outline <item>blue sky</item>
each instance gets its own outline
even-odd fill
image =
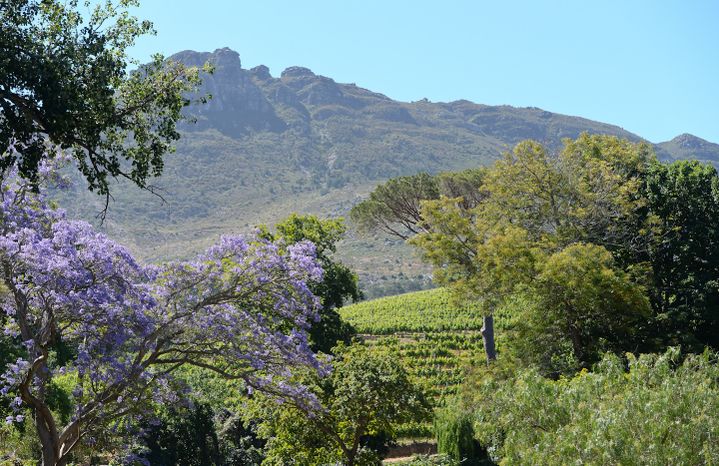
[[[480,103],[531,106],[616,124],[657,143],[686,131],[719,144],[719,1],[639,1],[502,1],[345,0],[323,1],[144,0],[135,13],[154,22],[158,35],[141,39],[131,53],[142,61],[157,51],[167,55],[186,49],[209,51],[226,46],[239,52],[245,69],[264,63],[275,77],[287,66],[300,65],[341,82],[351,82],[399,100],[451,101],[463,98]]]

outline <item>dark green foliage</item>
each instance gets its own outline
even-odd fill
[[[173,466],[177,465],[192,466],[218,465],[223,464],[218,440],[213,419],[213,411],[208,405],[198,404],[189,409],[175,408],[169,408],[161,417],[158,425],[147,426],[145,435],[147,451],[143,456],[152,466]]]
[[[238,392],[239,386],[226,383],[214,374],[205,372],[197,374],[203,378],[204,385],[198,385],[192,376],[187,378],[193,398],[198,397],[191,407],[177,406],[157,406],[156,418],[143,421],[141,426],[144,433],[134,451],[152,465],[193,465],[238,466],[259,466],[264,458],[265,441],[256,435],[256,421],[248,422],[242,418],[240,402],[246,400],[245,392]]]
[[[220,448],[220,452],[223,462],[223,466],[259,466],[264,458],[264,451],[265,441],[257,437],[254,428],[254,423],[247,427],[241,417],[223,409],[215,418],[216,431]]]
[[[353,326],[349,323],[342,319],[337,310],[324,308],[320,313],[320,321],[313,324],[309,332],[311,340],[311,347],[315,352],[319,351],[328,354],[332,353],[332,348],[340,342],[345,343],[350,343],[356,332]]]
[[[163,157],[179,137],[175,124],[182,118],[181,111],[190,101],[182,96],[199,82],[197,71],[180,64],[166,64],[159,55],[139,72],[128,74],[127,68],[131,63],[126,53],[138,37],[152,32],[152,23],[138,20],[127,13],[127,7],[137,5],[137,1],[127,0],[95,6],[88,17],[82,17],[77,1],[37,0],[7,0],[0,5],[0,170],[17,165],[22,176],[31,180],[36,180],[39,164],[48,154],[46,137],[56,148],[71,150],[91,190],[109,196],[109,177],[123,177],[146,189],[149,178],[159,175],[163,168]],[[13,145],[22,155],[7,151]]]
[[[361,448],[370,450],[376,453],[380,458],[384,458],[389,452],[391,447],[397,446],[396,436],[385,430],[371,435],[365,435],[360,438],[360,444]]]
[[[650,251],[653,282],[651,297],[657,313],[657,323],[651,330],[659,333],[661,344],[681,344],[684,349],[692,351],[701,351],[706,344],[719,349],[719,240],[719,177],[715,168],[710,165],[692,161],[679,161],[668,165],[656,164],[647,177],[647,188],[648,207],[658,227]]]
[[[446,455],[450,458],[466,466],[485,464],[493,464],[488,459],[486,452],[474,437],[474,430],[473,426],[474,418],[472,414],[454,406],[440,410],[435,414],[434,427],[437,441],[438,453]]]
[[[312,215],[301,215],[293,214],[275,226],[276,232],[273,236],[265,227],[261,227],[265,236],[284,240],[290,245],[306,239],[316,245],[317,257],[324,273],[323,280],[312,288],[313,293],[320,298],[322,309],[320,313],[320,321],[313,325],[310,331],[313,350],[329,354],[338,342],[349,343],[356,332],[350,324],[342,320],[336,309],[342,307],[347,300],[357,301],[361,296],[357,275],[341,262],[334,258],[337,243],[345,233],[344,219],[321,219]]]

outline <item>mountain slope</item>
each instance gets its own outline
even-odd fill
[[[261,222],[271,223],[294,211],[332,216],[343,215],[378,183],[390,177],[423,171],[434,172],[460,169],[485,164],[523,139],[533,138],[556,150],[564,137],[574,138],[583,131],[611,134],[637,141],[642,138],[612,125],[531,108],[480,105],[464,100],[447,103],[399,102],[352,84],[341,84],[301,67],[290,67],[274,78],[265,66],[243,69],[238,53],[226,48],[210,53],[182,51],[171,58],[193,65],[214,62],[216,72],[204,78],[202,92],[212,94],[209,104],[190,109],[198,123],[184,125],[176,153],[167,157],[164,175],[156,182],[168,204],[131,186],[119,184],[114,191],[115,199],[104,228],[147,260],[187,257],[215,240],[221,233],[244,231]],[[364,283],[384,292],[398,291],[397,282],[409,290],[426,283],[428,270],[420,264],[408,247],[383,238],[365,239],[352,237],[340,248],[345,259],[359,270]],[[101,207],[101,200],[79,188],[64,203],[72,213],[92,220]],[[675,140],[655,146],[660,157],[669,159],[688,156],[692,148]],[[703,160],[719,161],[719,147],[706,142],[700,155]]]
[[[701,161],[708,162],[716,164],[719,163],[719,144],[715,144],[690,134],[685,133],[676,137],[670,141],[657,144],[660,149],[671,155],[672,159],[697,159]]]

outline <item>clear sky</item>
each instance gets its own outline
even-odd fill
[[[184,49],[208,51],[227,46],[239,52],[245,69],[264,63],[276,77],[288,66],[300,65],[341,82],[351,82],[398,100],[450,101],[464,98],[478,103],[531,106],[616,124],[657,143],[685,132],[719,143],[719,0],[528,1],[320,0],[144,0],[136,15],[154,22],[158,35],[142,39],[131,53],[144,61],[153,51],[168,55]]]

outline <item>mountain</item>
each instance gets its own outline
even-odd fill
[[[573,138],[583,132],[612,134],[639,142],[642,138],[617,126],[532,108],[481,105],[464,100],[445,103],[427,101],[399,102],[353,84],[342,84],[301,67],[290,67],[274,78],[266,66],[244,69],[238,53],[224,47],[211,53],[183,51],[170,58],[195,66],[210,61],[216,66],[213,74],[204,76],[201,92],[213,95],[208,104],[190,109],[197,123],[184,125],[176,153],[167,156],[164,175],[155,182],[167,202],[125,184],[115,186],[113,204],[103,228],[148,261],[185,257],[202,249],[223,233],[247,231],[259,223],[271,223],[294,211],[333,216],[343,215],[381,180],[422,171],[433,172],[461,169],[487,163],[521,140],[532,138],[558,150],[562,138]],[[360,272],[363,284],[375,295],[421,287],[427,284],[428,272],[407,246],[386,238],[359,238],[351,234],[341,247],[341,256]],[[702,160],[719,161],[719,146],[689,135],[683,135],[671,141],[654,146],[663,159],[685,158],[694,154]],[[84,191],[81,184],[64,202],[71,214],[92,220],[103,204],[99,198]]]
[[[712,143],[698,137],[686,133],[680,135],[669,141],[655,145],[660,149],[671,155],[672,159],[694,159],[715,164],[719,163],[719,144]]]

